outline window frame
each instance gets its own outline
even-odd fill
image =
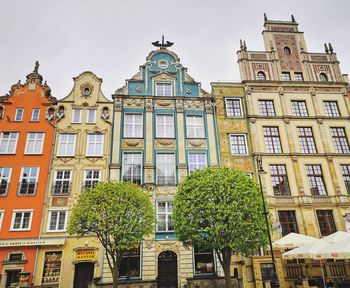
[[[193,273],[194,277],[198,277],[206,275],[215,275],[216,267],[215,255],[213,250],[209,249],[205,250],[207,251],[202,251],[195,246],[193,246],[193,271],[194,269]],[[204,273],[198,272],[197,268],[198,256],[202,256],[203,255],[207,255],[212,257],[212,265],[213,271],[211,272],[202,272]],[[210,262],[206,262],[204,263],[208,263]]]
[[[243,133],[230,133],[229,135],[229,139],[231,155],[236,156],[240,156],[244,155],[245,156],[249,155],[247,139],[247,134]],[[238,143],[237,142],[238,151],[240,153],[235,153],[234,150],[233,146],[234,146],[233,140],[232,138],[235,137],[243,137],[244,141],[244,153],[241,153],[240,148],[238,147],[242,147],[242,144]]]
[[[49,209],[48,211],[46,232],[49,233],[61,232],[65,232],[67,227],[68,217],[68,209]],[[52,213],[53,213],[55,212],[57,213],[57,217],[56,221],[55,226],[56,229],[51,229]],[[61,215],[61,213],[64,213],[64,226],[62,229],[58,229]]]
[[[266,81],[266,76],[264,72],[262,71],[258,71],[257,76],[257,80],[260,81]]]
[[[38,185],[39,181],[38,181],[40,173],[40,167],[38,166],[22,166],[21,169],[20,175],[18,188],[17,191],[17,196],[35,196],[38,188]],[[34,184],[33,193],[30,193],[28,192],[30,188],[30,184],[33,183],[32,179],[35,179],[31,176],[33,168],[37,169],[35,180]],[[23,177],[24,171],[26,169],[30,169],[27,177]],[[27,186],[25,189],[26,192],[25,193],[21,193],[22,189],[22,185],[23,185],[26,184]],[[24,179],[28,179],[27,182],[23,182]]]
[[[28,132],[27,135],[25,149],[24,154],[31,155],[38,155],[43,154],[43,148],[45,140],[46,133],[44,132]],[[34,142],[33,147],[33,151],[28,151],[29,147],[29,142],[32,141]],[[40,148],[38,152],[34,151],[38,148],[37,146],[39,141],[41,141],[41,144],[39,148]],[[38,134],[42,135],[42,139],[38,139]],[[31,135],[34,134],[34,139],[30,139],[30,135]]]
[[[86,112],[86,124],[96,124],[96,118],[97,110],[95,109],[87,109]],[[92,117],[93,115],[92,120],[91,122],[90,119],[91,121],[90,116],[91,116],[90,113],[92,113],[93,111]]]
[[[75,155],[76,150],[77,134],[75,133],[60,133],[58,139],[57,156],[60,157],[74,157]],[[64,142],[65,147],[64,151],[60,151],[64,149],[62,148],[61,148],[63,144],[62,143],[62,138],[64,134],[65,136],[69,137],[71,135],[75,136],[74,137],[74,143],[73,141],[69,141],[68,142],[68,137],[65,143]],[[73,145],[72,148],[72,153],[69,154],[67,153],[68,145]]]
[[[7,138],[5,143],[7,143],[6,146],[6,150],[3,152],[2,153],[0,149],[0,155],[7,154],[11,154],[9,155],[16,154],[17,147],[19,136],[19,132],[13,131],[1,131],[0,134],[0,148],[4,145],[2,144],[4,140],[4,133],[8,133],[9,134],[9,138],[8,139]],[[14,141],[13,150],[9,151],[9,149],[11,141]],[[15,139],[14,140],[11,136],[14,134],[16,135]]]
[[[156,138],[166,138],[171,139],[175,138],[175,118],[173,113],[155,113],[155,132]],[[171,117],[172,119],[172,123],[170,126],[167,122],[166,124],[166,117]],[[163,135],[159,135],[162,133],[159,133],[158,127],[163,127],[161,128],[163,131]],[[160,121],[159,117],[160,117],[163,116],[164,118],[163,122],[162,123],[158,122]],[[170,135],[167,134],[169,130],[172,133],[169,133]]]
[[[156,81],[154,85],[155,91],[154,95],[156,96],[165,97],[173,97],[174,95],[174,83],[169,81]],[[170,91],[169,89],[171,95],[165,95],[166,89],[164,87],[166,86],[170,86]],[[163,86],[161,95],[158,92],[158,85],[161,86]]]
[[[82,123],[82,113],[83,109],[81,108],[73,108],[72,111],[72,116],[71,123],[75,124],[79,124]],[[74,121],[77,119],[75,119],[77,115],[76,115],[79,110],[79,115],[77,116],[79,116],[77,121]]]
[[[91,188],[95,188],[94,187],[97,183],[101,182],[102,170],[100,169],[84,169],[83,174],[83,190]],[[87,178],[89,172],[92,172],[92,176],[91,178]],[[95,176],[94,172],[98,172],[98,178],[94,177]],[[88,180],[91,183],[87,184]]]
[[[274,100],[272,99],[258,99],[259,111],[259,115],[262,116],[271,117],[276,116],[276,113],[274,104]]]
[[[186,122],[186,138],[189,139],[204,139],[206,138],[205,123],[204,115],[200,114],[187,114],[185,118]],[[193,119],[193,123],[191,123],[192,125],[189,124],[189,118],[191,118]],[[191,134],[188,132],[192,130],[194,132],[193,135],[189,135]],[[201,119],[201,124],[200,122],[198,126],[198,122],[197,118],[200,119]],[[197,131],[202,131],[200,132]]]
[[[309,115],[307,107],[307,104],[305,100],[291,100],[291,105],[293,116],[300,117],[308,117]],[[304,107],[300,107],[303,106],[299,104],[303,103],[306,106]],[[305,112],[307,113],[304,113]]]
[[[40,120],[40,112],[41,112],[39,108],[34,108],[32,109],[31,120],[33,122],[39,122]],[[37,119],[34,119],[35,111],[38,111],[37,115]]]
[[[15,116],[13,121],[16,122],[21,122],[23,121],[24,113],[24,108],[16,108],[15,112]],[[19,113],[20,111],[21,113],[21,114]],[[19,116],[21,117],[18,117]],[[18,118],[20,119],[17,119]]]
[[[142,269],[141,256],[141,247],[140,247],[134,250],[136,252],[133,256],[132,252],[129,252],[129,255],[122,255],[122,259],[120,264],[119,273],[119,278],[117,279],[137,279],[141,278]],[[138,275],[134,276],[127,275],[120,275],[122,274],[120,270],[121,270],[123,263],[124,265],[123,260],[126,261],[127,261],[127,266],[130,270],[130,265],[129,263],[131,258],[135,258],[137,257],[138,259]],[[129,272],[130,274],[130,271],[126,271]],[[126,270],[128,270],[127,268]]]
[[[270,174],[273,192],[275,197],[276,196],[291,196],[291,191],[288,178],[287,168],[285,164],[270,164],[269,167]]]
[[[15,209],[13,210],[12,211],[12,216],[11,220],[10,231],[31,231],[32,220],[33,218],[34,209]],[[28,227],[26,228],[14,228],[16,213],[22,213],[21,221],[20,226],[24,225],[23,224],[24,217],[24,213],[30,213],[28,224]]]
[[[282,72],[281,77],[282,81],[289,82],[291,81],[291,76],[290,72]]]
[[[295,81],[300,82],[304,81],[303,74],[302,72],[294,72],[294,75]]]
[[[324,179],[322,167],[320,164],[307,164],[306,166],[305,164],[306,173],[307,179],[308,177],[308,182],[310,190],[312,196],[328,196],[327,189]],[[312,191],[316,191],[317,189],[317,194]],[[317,186],[312,187],[312,184]],[[310,174],[311,169],[312,170],[312,174]],[[315,170],[320,170],[318,171]]]
[[[174,221],[172,217],[173,213],[174,200],[157,200],[156,203],[156,233],[174,233]],[[159,230],[159,216],[165,216],[165,230]],[[159,204],[161,203],[165,203],[165,210],[164,212],[160,212],[159,209]],[[170,224],[168,224],[172,222],[173,229],[169,229]],[[169,203],[171,203],[171,211],[169,211]],[[171,216],[170,219],[169,221],[169,216]]]
[[[263,126],[263,133],[265,148],[266,153],[270,153],[281,154],[283,153],[282,143],[281,142],[279,130],[279,126]],[[271,130],[276,130],[277,131],[273,131]]]
[[[69,195],[71,191],[72,179],[73,170],[69,169],[58,169],[54,171],[53,185],[52,186],[51,194],[55,196],[68,195]],[[59,193],[56,193],[56,186],[58,181],[63,183],[60,186],[62,186],[58,189],[62,192]],[[63,172],[62,179],[57,179],[57,175],[59,172]],[[66,177],[64,176],[66,172],[69,172],[69,179],[63,177]],[[66,189],[67,185],[64,184],[64,182],[68,182],[68,189],[67,187]],[[63,194],[63,190],[68,190],[68,192],[64,193]]]
[[[143,153],[138,151],[131,151],[127,150],[129,151],[123,151],[122,158],[122,163],[121,176],[122,182],[130,182],[135,183],[141,185],[143,182]],[[138,181],[134,182],[134,180],[133,182],[135,173],[134,170],[138,168],[136,168],[132,167],[132,172],[130,176],[131,181],[126,181],[124,180],[125,172],[127,171],[125,165],[140,165],[140,177],[139,182],[137,178],[135,179]],[[140,163],[133,164],[134,162],[130,164],[126,164],[125,161],[125,156],[126,154],[133,155],[139,155],[140,157]]]
[[[244,116],[242,102],[242,98],[240,97],[225,97],[225,108],[226,118],[243,118]],[[232,107],[229,107],[228,102],[231,101],[233,102],[236,101],[239,103],[239,107],[235,107],[235,106],[236,105],[232,104]],[[232,110],[233,113],[229,112],[229,109],[233,109]],[[239,115],[235,113],[239,110]]]
[[[335,101],[323,100],[323,105],[325,116],[330,117],[341,117],[340,110],[339,111],[338,101]]]
[[[89,133],[87,134],[86,145],[86,151],[85,155],[88,157],[102,157],[104,153],[104,136],[106,136],[102,133]],[[97,141],[97,136],[101,136],[101,141]],[[89,153],[90,149],[91,147],[93,151],[93,153]],[[100,151],[96,148],[100,147],[98,146],[99,144],[101,148]],[[94,140],[94,142],[91,141]]]
[[[350,153],[350,148],[346,133],[345,127],[330,127],[330,132],[332,137],[335,153],[346,154]]]
[[[279,221],[281,226],[282,232],[281,231],[282,236],[286,236],[288,234],[292,232],[297,233],[299,233],[298,224],[295,210],[278,210],[277,212]],[[286,220],[287,221],[282,221],[282,220]]]
[[[319,74],[319,81],[322,82],[328,82],[329,80],[328,79],[328,75],[326,73],[322,72]]]
[[[313,128],[312,126],[310,127],[297,127],[297,133],[299,138],[300,150],[301,153],[310,154],[316,154],[317,152],[317,148],[315,140],[313,133]]]
[[[337,230],[338,232],[336,224],[334,220],[334,214],[332,209],[319,209],[317,210],[316,211],[316,217],[318,224],[318,226],[321,237],[324,237],[336,232]],[[321,223],[328,226],[326,231],[324,231],[326,230],[321,228]],[[328,213],[324,213],[324,215],[320,215],[321,213],[321,212],[330,212],[330,214],[326,215]],[[325,221],[320,222],[320,217],[323,217]],[[332,222],[328,221],[326,221],[330,219],[325,219],[329,217],[331,218]],[[323,231],[327,233],[325,235],[323,232]],[[334,226],[332,227],[329,226]]]
[[[3,180],[6,180],[7,181],[5,193],[0,193],[0,196],[0,197],[7,196],[9,189],[11,179],[12,171],[12,167],[5,166],[1,166],[0,169],[0,189],[1,187],[0,191],[4,188],[1,188],[3,184],[2,183]],[[8,175],[7,180],[6,179],[3,175],[4,173],[4,169],[9,169],[9,177]]]
[[[144,115],[142,112],[136,113],[129,112],[125,112],[124,114],[123,121],[123,138],[143,138],[144,131],[143,122]],[[126,122],[126,118],[130,115],[133,115],[132,120],[130,123]],[[140,116],[141,121],[138,124],[135,120],[135,116],[138,116],[136,115]],[[140,126],[140,135],[135,132],[137,132],[135,124]],[[128,130],[126,125],[131,125],[131,132]]]
[[[347,194],[350,195],[350,164],[340,164],[340,167],[342,175],[344,180],[344,184],[346,188]]]
[[[203,151],[204,152],[189,152],[187,153],[188,161],[187,159],[188,169],[188,173],[189,175],[193,173],[198,169],[204,169],[208,167],[208,160],[207,153]],[[196,159],[198,160],[198,156],[200,155],[204,155],[205,157],[206,162],[205,163],[205,168],[204,166],[200,168],[199,167],[198,168],[199,164],[203,164],[205,162],[201,163],[198,162],[190,164],[190,155],[197,155]],[[194,165],[198,167],[192,170],[191,169],[191,164],[192,166]]]
[[[162,152],[158,151],[157,153],[156,151],[156,184],[160,186],[171,186],[176,185],[176,156],[175,152],[165,152],[167,151]],[[163,166],[163,171],[167,171],[166,172],[167,175],[165,175],[162,177],[173,178],[173,181],[167,180],[164,181],[164,183],[159,183],[163,181],[159,181],[160,174],[158,171],[162,169],[158,167],[160,166],[158,165]],[[161,155],[165,155],[170,156],[170,154],[173,158],[173,162],[171,162],[159,163],[159,158],[157,157]],[[170,166],[171,167],[173,171],[173,175],[168,175],[169,170],[171,172]]]
[[[2,229],[3,220],[5,215],[5,210],[1,209],[0,212],[0,232]]]

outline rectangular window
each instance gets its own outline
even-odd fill
[[[18,108],[17,107],[15,116],[14,121],[22,121],[23,119],[24,109],[22,108]]]
[[[263,283],[267,281],[271,281],[271,280],[274,276],[274,271],[273,264],[271,263],[260,263],[260,268],[261,272],[262,280]]]
[[[45,252],[44,265],[43,264],[44,270],[43,268],[42,286],[53,287],[58,287],[59,285],[59,281],[60,277],[62,256],[62,251],[52,251],[48,252]]]
[[[186,118],[186,124],[187,138],[204,138],[205,136],[204,131],[203,116],[201,115],[187,115]]]
[[[189,174],[193,173],[194,171],[198,169],[202,169],[207,167],[207,155],[204,153],[189,153],[188,156],[188,160]]]
[[[245,134],[231,134],[229,135],[230,139],[231,153],[233,155],[247,155],[248,153],[247,145],[246,136]]]
[[[49,213],[47,229],[48,232],[62,232],[66,230],[67,216],[67,211],[65,210],[59,210],[55,211],[49,211]]]
[[[260,115],[265,116],[275,116],[274,101],[272,100],[259,100],[259,105]]]
[[[33,210],[25,210],[21,211],[15,210],[13,212],[11,224],[11,231],[28,231],[31,229],[31,225],[32,219]]]
[[[307,105],[306,106],[306,101],[291,101],[292,105],[292,108],[293,116],[304,117],[308,116]]]
[[[194,249],[195,270],[196,275],[210,274],[214,274],[214,259],[213,250],[210,249],[202,250],[195,246]]]
[[[273,187],[274,195],[277,196],[286,196],[290,195],[290,191],[288,179],[285,165],[270,165],[270,170]]]
[[[344,180],[348,195],[350,195],[350,165],[340,165],[342,173]]]
[[[291,81],[291,77],[289,72],[282,72],[282,81]]]
[[[123,157],[122,174],[122,178],[123,182],[132,182],[137,184],[141,184],[142,161],[142,153],[140,152],[124,152]]]
[[[7,195],[8,190],[10,182],[11,174],[12,169],[8,167],[0,167],[0,196],[4,196]]]
[[[61,133],[63,134],[59,134],[58,149],[57,155],[60,156],[74,156],[75,152],[76,134]]]
[[[66,195],[70,193],[72,176],[72,171],[70,170],[57,170],[59,171],[55,171],[54,178],[54,180],[52,192],[53,195]]]
[[[156,114],[156,137],[159,138],[174,138],[174,115],[172,114]]]
[[[0,154],[15,154],[16,152],[16,150],[19,132],[0,132]]]
[[[323,101],[324,105],[325,115],[331,117],[340,117],[340,114],[338,106],[337,101]]]
[[[157,184],[160,185],[175,185],[175,154],[173,153],[157,153],[156,164]]]
[[[297,233],[298,233],[297,221],[296,220],[295,211],[278,211],[278,215],[282,230],[282,236],[284,236],[292,232]]]
[[[173,206],[173,202],[157,202],[157,232],[173,232],[174,230],[174,226],[172,218]]]
[[[326,236],[336,232],[337,231],[334,220],[332,210],[316,210],[316,213],[319,226],[320,230],[321,236]]]
[[[226,109],[226,114],[228,118],[237,117],[243,117],[242,103],[240,98],[227,98],[225,99]]]
[[[0,232],[2,228],[2,224],[4,216],[5,210],[0,210]]]
[[[85,170],[84,173],[84,179],[83,188],[86,189],[90,188],[94,188],[95,185],[99,182],[100,182],[101,176],[101,171],[99,170]]]
[[[40,109],[38,109],[36,108],[32,110],[31,121],[39,121],[40,113]]]
[[[295,78],[295,81],[304,81],[303,78],[303,74],[299,72],[295,72],[294,74]]]
[[[278,127],[263,127],[264,134],[265,148],[267,153],[282,153],[282,149],[279,136],[279,131]]]
[[[140,276],[140,249],[137,249],[123,253],[119,271],[119,278],[139,278]]]
[[[22,167],[20,181],[18,189],[18,195],[28,196],[29,195],[34,195],[36,192],[37,185],[39,173],[39,167]]]
[[[87,145],[86,156],[94,157],[103,156],[104,134],[97,133],[95,134],[88,134],[87,137]]]
[[[173,96],[173,94],[172,83],[156,83],[156,96]]]
[[[27,154],[42,154],[43,145],[44,143],[45,133],[33,133],[29,132],[31,133],[27,133],[27,137],[25,151],[24,153]]]
[[[72,121],[70,122],[75,123],[81,123],[82,109],[72,109]]]
[[[124,116],[124,137],[127,138],[142,138],[143,136],[143,115],[141,114],[133,114],[125,113]]]
[[[86,123],[91,124],[95,124],[96,122],[96,109],[89,109],[88,108],[87,113]]]
[[[313,135],[312,128],[310,127],[297,127],[298,134],[300,142],[301,150],[302,153],[313,154],[313,153],[317,153],[317,151]]]
[[[321,165],[306,165],[306,171],[309,182],[311,193],[313,195],[327,195],[326,187],[325,187],[322,170]]]
[[[350,153],[350,149],[349,146],[345,132],[345,128],[332,127],[334,128],[329,128],[331,129],[331,133],[333,140],[335,148],[336,153]]]

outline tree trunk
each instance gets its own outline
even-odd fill
[[[231,283],[230,271],[231,257],[231,253],[226,251],[227,252],[222,255],[223,259],[223,267],[225,278],[225,287],[228,288],[232,288]]]
[[[111,272],[112,272],[113,282],[113,288],[118,288],[119,271],[120,266],[120,262],[119,261],[116,263],[114,263],[114,266]]]

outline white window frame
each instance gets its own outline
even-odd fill
[[[87,109],[86,112],[86,123],[89,124],[95,124],[96,122],[96,111],[98,110],[94,109]],[[92,119],[90,119],[90,117],[92,114]]]
[[[0,132],[0,148],[3,146],[3,141],[7,141],[5,142],[6,146],[6,150],[3,152],[0,150],[0,154],[16,154],[16,152],[18,141],[19,133],[17,132],[7,131],[4,131]],[[11,142],[14,141],[13,150],[9,151],[9,143]],[[8,133],[9,134],[9,138],[8,139],[4,139],[4,133]],[[15,138],[12,138],[12,134],[13,136],[15,133]]]
[[[0,210],[0,232],[2,229],[2,225],[5,213],[5,210]]]
[[[125,166],[126,164],[124,158],[126,153],[127,154],[139,154],[141,159],[140,163],[135,163],[138,164],[141,166],[140,171],[140,182],[142,185],[143,181],[143,153],[138,151],[124,151],[122,157],[122,180],[124,183],[124,177],[125,171],[126,173]],[[131,176],[135,175],[134,171]],[[135,177],[131,177],[132,180]],[[130,181],[134,183],[136,182],[132,181]],[[128,165],[130,165],[129,163]],[[133,165],[135,165],[134,163]]]
[[[100,169],[86,169],[85,171],[84,169],[83,182],[83,188],[85,189],[92,188],[96,183],[93,183],[94,182],[96,181],[97,183],[99,182],[101,181],[102,170]],[[92,176],[94,171],[95,173],[95,171],[99,173],[97,178],[91,177],[93,178],[87,178],[88,173],[91,172],[92,172]],[[92,185],[88,187],[86,187],[86,182],[91,180],[92,184]]]
[[[188,174],[192,174],[193,173],[198,169],[204,169],[208,167],[208,160],[207,153],[205,152],[189,152],[188,155]],[[193,163],[191,164],[196,166],[196,168],[195,169],[191,171],[190,168],[191,165],[190,160],[190,154],[197,155],[196,159],[198,160],[198,155],[205,155],[205,161],[206,159],[205,166],[206,167],[203,167],[199,168],[199,164],[204,164],[199,162]]]
[[[143,138],[143,114],[141,113],[124,113],[123,137],[126,138]],[[137,132],[135,128],[136,125],[140,125],[141,126],[140,130],[140,134],[135,133]],[[126,122],[126,119],[128,115],[131,115],[132,117],[131,122]],[[136,122],[136,115],[141,116],[141,121],[140,123]],[[131,125],[131,131],[127,129],[127,126],[125,125]]]
[[[171,97],[174,96],[173,85],[173,83],[171,82],[167,82],[163,81],[161,82],[155,82],[155,96]],[[170,95],[165,95],[167,94],[164,92],[168,92],[164,87],[166,86],[170,86],[170,93],[171,91]],[[158,85],[161,86],[163,86],[162,91],[162,92],[160,95],[158,92]]]
[[[70,193],[72,182],[72,178],[73,170],[69,169],[58,169],[54,171],[54,176],[52,188],[52,195],[67,195]],[[57,181],[64,182],[68,182],[68,193],[62,193],[63,187],[63,186],[61,183],[60,193],[55,193],[55,186]],[[69,179],[65,178],[59,179],[57,179],[57,173],[60,172],[64,172],[62,173],[69,172]]]
[[[48,218],[46,230],[48,232],[64,232],[66,231],[68,216],[68,210],[66,209],[51,209],[48,211],[48,215],[47,220]],[[50,229],[51,225],[52,215],[53,212],[57,212],[58,213],[55,225],[55,229]],[[59,220],[61,216],[61,212],[65,214],[64,225],[63,229],[58,229]]]
[[[40,167],[36,166],[25,166],[21,168],[21,171],[19,184],[18,191],[17,195],[22,196],[32,196],[36,195],[36,193],[38,186],[38,181],[40,173]],[[28,174],[31,174],[33,168],[37,168],[37,172],[35,180],[35,184],[34,193],[30,194],[29,195],[27,190],[27,193],[23,194],[20,193],[22,185],[24,169],[28,168],[30,169],[30,173]],[[32,177],[28,177],[31,175],[29,175],[25,178],[28,180],[33,179]],[[27,181],[27,182],[28,184],[33,182]],[[28,187],[27,188],[28,190]]]
[[[71,157],[75,155],[76,143],[77,134],[69,133],[60,133],[58,139],[59,137],[58,141],[57,156],[60,156]],[[63,144],[62,143],[62,139],[63,135],[73,135],[74,137],[74,141],[68,141],[68,140],[64,143],[65,147],[64,149],[62,148],[61,148]],[[68,154],[67,151],[68,146],[66,145],[73,145],[72,153]]]
[[[104,134],[100,133],[93,133],[91,134],[87,134],[87,135],[86,156],[93,157],[99,157],[103,156],[104,146]],[[101,142],[97,141],[98,136],[101,136]],[[89,153],[90,147],[92,151],[92,153]],[[100,150],[99,152],[98,148],[100,144]]]
[[[160,152],[156,153],[156,181],[157,185],[176,185],[176,162],[175,153],[171,152]],[[169,173],[169,170],[171,173],[171,168],[173,171],[173,175],[164,175],[164,177],[173,177],[174,180],[173,183],[168,183],[171,182],[167,180],[167,183],[159,183],[158,177],[160,177],[160,175],[159,170],[163,170],[165,172]],[[173,158],[173,163],[168,162],[162,163],[160,163],[160,159],[158,156],[161,155],[165,155],[166,159],[168,160],[170,154]],[[161,167],[164,169],[159,169],[159,167]]]
[[[204,116],[200,114],[188,114],[190,115],[186,115],[186,138],[195,139],[199,138],[200,139],[206,138],[205,137],[205,128],[204,130],[205,125],[204,120]],[[190,126],[194,132],[194,134],[193,135],[189,135],[189,128]],[[192,122],[191,127],[189,124],[189,118],[192,118],[193,120],[193,124]],[[196,120],[197,118],[200,119],[201,119],[201,123]],[[202,132],[197,132],[197,130],[201,131]]]
[[[33,108],[32,110],[31,121],[36,122],[38,122],[40,119],[40,109],[38,108]],[[37,113],[37,117],[35,120],[34,117],[36,111],[39,113]]]
[[[2,181],[2,180],[6,180],[7,181],[7,185],[6,192],[5,194],[0,194],[0,198],[2,196],[6,196],[8,194],[10,182],[11,180],[12,171],[12,167],[7,167],[3,166],[5,167],[0,167],[1,174],[0,175],[0,185]],[[2,177],[3,173],[3,172],[5,168],[9,169],[9,175],[6,179],[3,175]]]
[[[158,113],[156,115],[156,138],[175,138],[175,133],[174,118],[174,114]],[[171,117],[172,119],[172,123],[170,124],[169,125],[166,121],[166,117]],[[163,115],[162,120],[161,122],[159,118]]]
[[[43,132],[28,132],[27,135],[25,150],[24,154],[42,154],[43,152],[43,147],[45,139],[45,133]],[[33,151],[28,151],[29,147],[29,143],[30,141],[34,142],[33,147]],[[30,139],[30,135],[31,135],[34,134],[34,139]],[[38,139],[39,134],[40,135],[42,135],[42,139]],[[41,149],[37,149],[38,147],[36,146],[40,145],[39,148]],[[40,144],[39,140],[40,142],[41,140],[41,146]],[[38,143],[39,141],[39,145]],[[37,150],[39,151],[36,151]]]
[[[19,122],[23,121],[24,109],[25,108],[16,108],[15,116],[14,120],[15,122]],[[21,113],[19,116],[19,112],[21,111]]]
[[[247,155],[249,154],[248,150],[247,139],[247,135],[243,133],[231,133],[230,135],[229,133],[229,137],[230,145],[231,155]],[[233,145],[232,141],[232,137],[236,137],[235,136],[239,137],[243,136],[244,138],[245,152],[247,153],[234,153]]]
[[[12,217],[11,222],[10,231],[29,231],[31,230],[31,226],[33,217],[33,213],[34,209],[16,209],[12,211]],[[21,221],[21,225],[20,226],[22,227],[23,223],[23,219],[24,213],[26,213],[29,212],[30,214],[29,223],[27,228],[19,228],[14,228],[15,220],[16,213],[22,213]]]
[[[173,209],[170,213],[169,210],[169,203],[172,203],[172,210],[174,206],[174,201],[168,200],[159,200],[157,201],[156,202],[156,232],[159,233],[163,233],[174,232],[174,228],[173,230],[169,230],[169,215],[173,215]],[[159,220],[159,215],[165,215],[165,230],[159,230],[159,224],[158,226]],[[160,203],[165,203],[165,212],[159,212],[159,208],[158,204]],[[172,218],[172,222],[174,223],[174,221]]]
[[[72,111],[72,116],[71,123],[81,123],[82,115],[82,109],[80,108],[73,108]],[[76,119],[77,118],[79,119]]]
[[[243,118],[243,113],[242,98],[238,97],[228,97],[226,98],[225,99],[225,109],[226,117],[229,118]],[[227,110],[228,105],[228,101],[232,101],[233,100],[238,100],[239,104],[240,111],[240,115],[233,115],[228,113],[228,108]]]

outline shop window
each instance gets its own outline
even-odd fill
[[[42,280],[42,284],[49,285],[58,285],[53,287],[58,287],[60,276],[61,269],[62,253],[61,251],[57,251],[55,252],[46,252],[45,255],[44,264],[44,268]]]
[[[202,250],[196,247],[194,247],[195,271],[195,275],[212,274],[214,274],[214,261],[213,250],[210,249]]]
[[[125,253],[122,257],[122,261],[121,262],[119,272],[119,277],[122,278],[139,278],[140,276],[140,249],[134,249],[136,250],[129,251]]]

